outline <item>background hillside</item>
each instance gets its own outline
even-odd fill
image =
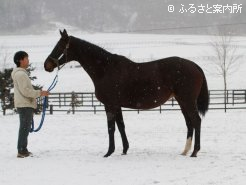
[[[219,27],[202,27],[207,25],[236,24],[222,27],[224,29],[229,27],[230,31],[238,35],[245,35],[246,24],[244,24],[246,15],[244,4],[246,0],[234,0],[233,2],[229,0],[192,0],[188,1],[176,0],[143,0],[139,1],[135,0],[92,0],[72,0],[68,1],[62,0],[45,0],[41,1],[27,0],[0,0],[0,34],[30,34],[41,33],[47,30],[51,30],[55,26],[53,22],[59,22],[64,24],[73,26],[83,31],[96,32],[134,32],[188,34],[213,34]],[[205,13],[201,14],[197,12],[193,13],[188,12],[184,13],[178,12],[182,8],[181,4],[188,9],[190,4],[194,4],[195,8],[201,5],[212,7],[217,4],[225,6],[225,5],[242,4],[242,8],[241,13],[231,13],[227,12],[218,14],[211,14]],[[168,5],[174,5],[175,9],[173,13],[168,12]],[[192,27],[193,28],[173,29],[167,29],[168,28]]]

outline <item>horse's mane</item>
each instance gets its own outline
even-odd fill
[[[108,57],[111,57],[112,55],[111,53],[100,47],[87,41],[74,37],[76,40],[80,45],[80,50],[87,55],[91,57],[96,58],[104,59]]]
[[[132,62],[131,60],[126,57],[121,55],[113,54],[102,48],[85,40],[83,40],[79,38],[74,37],[80,45],[81,49],[81,51],[84,51],[82,52],[87,54],[86,55],[91,57],[94,58],[100,59],[106,61],[110,61],[119,60],[120,58],[121,62],[123,60],[128,62]]]

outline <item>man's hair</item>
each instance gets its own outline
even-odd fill
[[[24,51],[19,51],[15,53],[14,58],[14,62],[18,68],[19,66],[20,68],[20,60],[22,60],[26,57],[28,57],[28,54]]]

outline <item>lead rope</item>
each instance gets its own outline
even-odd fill
[[[31,129],[30,128],[30,133],[34,132],[38,132],[42,127],[44,122],[44,120],[46,113],[46,111],[48,99],[46,96],[43,99],[42,110],[42,114],[40,123],[37,129],[34,129],[34,120],[32,120]],[[52,83],[49,87],[47,91],[49,92],[54,89],[58,81],[58,74],[59,70],[57,70],[57,73]]]

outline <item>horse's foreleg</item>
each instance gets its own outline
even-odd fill
[[[125,131],[125,127],[123,117],[121,107],[117,112],[116,117],[116,121],[119,131],[121,135],[123,146],[123,153],[121,154],[126,155],[129,148],[129,145],[127,137]]]
[[[108,110],[105,106],[106,111],[108,126],[109,142],[109,146],[108,151],[104,156],[104,157],[108,157],[109,156],[114,152],[115,148],[114,134],[115,130],[115,126],[116,116],[115,112],[110,110],[110,109]]]

